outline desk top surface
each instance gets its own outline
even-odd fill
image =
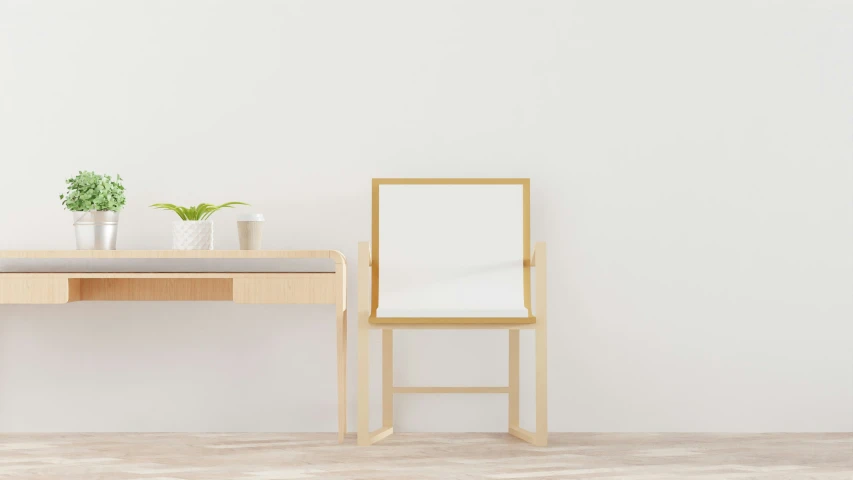
[[[0,250],[0,259],[331,259],[338,263],[345,263],[345,258],[339,251],[333,250]]]

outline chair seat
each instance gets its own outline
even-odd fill
[[[524,307],[516,309],[502,309],[498,310],[472,309],[416,309],[378,308],[375,317],[370,318],[370,323],[392,324],[396,323],[407,324],[415,323],[420,324],[464,324],[468,323],[519,324],[535,323],[535,317],[530,316],[528,310]]]

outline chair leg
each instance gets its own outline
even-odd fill
[[[534,433],[521,428],[518,424],[518,375],[519,337],[518,331],[510,331],[510,361],[509,370],[510,374],[509,427],[510,434],[537,446],[547,446],[548,441],[547,394],[547,291],[546,248],[545,243],[540,242],[535,245],[532,265],[536,266],[536,315],[535,338],[535,373],[536,427]]]
[[[537,319],[535,332],[536,352],[536,426],[535,445],[540,446],[546,446],[548,441],[548,428],[547,407],[548,403],[547,392],[547,252],[545,242],[536,243],[534,252],[536,256],[536,313]]]
[[[519,392],[520,334],[518,330],[510,330],[509,335],[509,423],[508,429],[510,434],[522,440],[537,446],[547,446],[548,431],[547,426],[547,356],[544,325],[540,325],[535,329],[536,341],[535,345],[536,353],[536,393],[536,428],[534,432],[519,427]]]
[[[383,428],[393,427],[394,398],[393,391],[393,329],[383,330],[383,351],[382,355],[383,369],[383,388],[382,392],[383,420]]]
[[[534,444],[538,446],[547,446],[548,439],[547,398],[547,340],[545,324],[544,323],[536,327],[536,431]]]
[[[520,332],[517,330],[509,330],[509,377],[508,384],[509,388],[508,403],[509,408],[508,413],[508,425],[510,429],[519,427],[519,385],[520,381],[519,368],[520,361],[519,350],[519,344]]]

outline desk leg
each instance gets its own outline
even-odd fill
[[[370,279],[370,259],[369,242],[360,242],[358,257],[358,280],[357,284],[358,294],[358,326],[357,330],[358,342],[357,346],[358,368],[357,375],[358,379],[357,388],[357,446],[369,446],[372,442],[369,430],[369,388],[368,378],[369,362],[368,351],[369,343]]]
[[[338,439],[339,443],[343,443],[347,427],[346,365],[347,359],[347,317],[346,310],[338,311],[337,320],[337,343],[338,347],[337,351],[338,391]]]
[[[343,444],[347,428],[347,405],[346,384],[347,378],[346,374],[347,352],[347,319],[346,296],[346,263],[336,263],[336,319],[337,341],[337,376],[338,404],[338,442]]]

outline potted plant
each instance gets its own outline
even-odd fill
[[[116,243],[119,214],[120,209],[125,205],[124,187],[119,174],[114,181],[110,175],[100,175],[90,171],[79,171],[77,176],[66,180],[67,192],[59,196],[66,209],[72,212],[76,238],[77,250],[116,250]]]
[[[250,205],[243,202],[228,202],[217,206],[205,203],[190,207],[184,207],[171,204],[161,203],[150,205],[154,208],[173,211],[179,216],[181,220],[173,222],[173,249],[180,250],[214,250],[213,233],[213,222],[209,220],[212,214],[223,208],[232,208],[236,205]]]

